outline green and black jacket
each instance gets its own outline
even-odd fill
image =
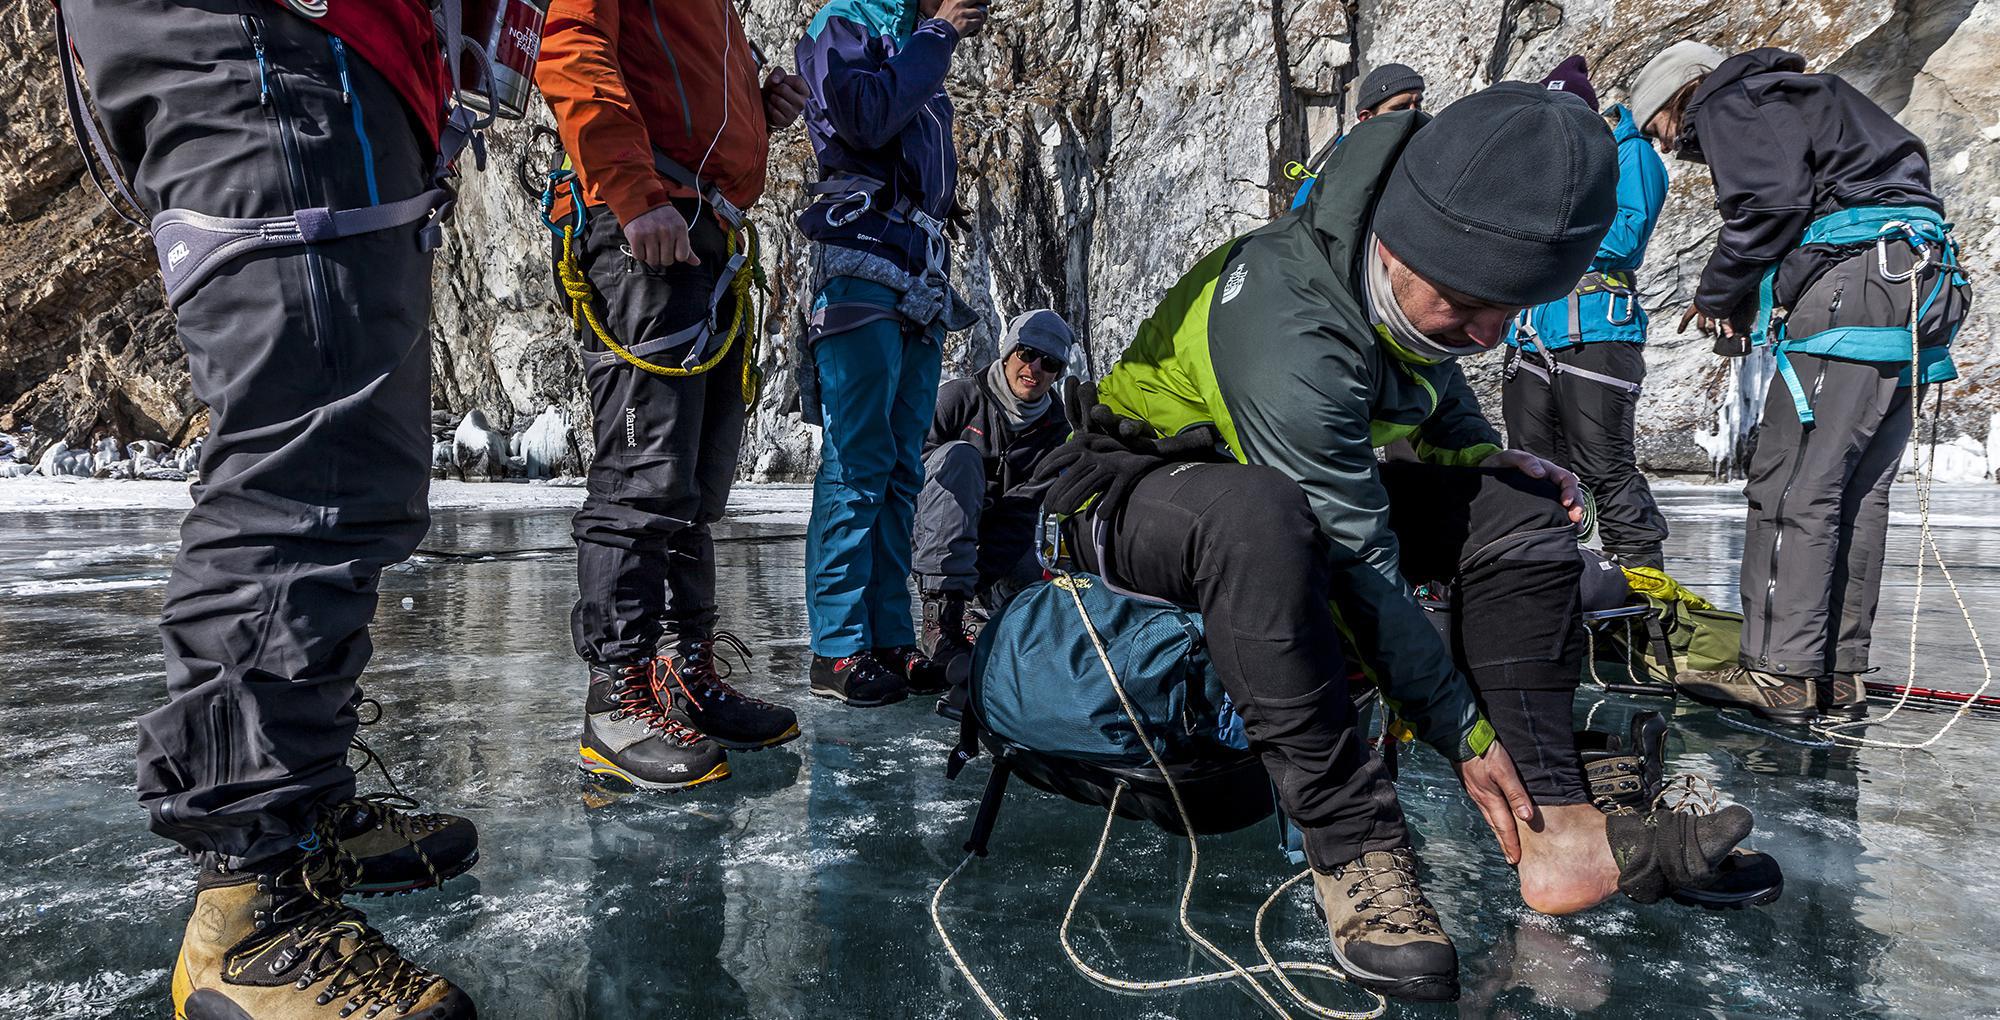
[[[1399,554],[1375,450],[1407,437],[1425,462],[1474,466],[1502,448],[1456,364],[1423,361],[1387,340],[1364,310],[1362,278],[1368,226],[1380,191],[1406,141],[1429,118],[1411,112],[1369,118],[1333,151],[1305,205],[1205,256],[1171,289],[1099,388],[1099,398],[1120,415],[1146,422],[1163,437],[1200,424],[1214,424],[1239,462],[1275,467],[1300,482],[1329,544],[1336,618],[1366,667],[1420,738],[1456,761],[1483,752],[1493,737],[1464,678],[1399,572]]]

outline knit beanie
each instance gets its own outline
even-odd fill
[[[1424,78],[1411,67],[1398,63],[1388,63],[1375,68],[1364,77],[1356,94],[1356,110],[1370,109],[1401,93],[1423,90],[1426,86]]]
[[[1633,80],[1627,105],[1635,124],[1642,130],[1678,91],[1689,82],[1712,71],[1727,58],[1723,52],[1709,45],[1687,39],[1667,47],[1641,68]]]
[[[1587,59],[1581,55],[1573,55],[1560,63],[1541,83],[1547,90],[1568,93],[1581,99],[1594,111],[1599,111],[1599,99],[1589,78]]]
[[[1551,301],[1568,293],[1586,270],[1616,213],[1617,145],[1596,114],[1570,99],[1525,82],[1502,82],[1451,104],[1415,133],[1402,151],[1377,203],[1372,228],[1394,256],[1426,279],[1476,299],[1503,306],[1526,307]]]

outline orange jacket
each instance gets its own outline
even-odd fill
[[[652,152],[655,148],[717,187],[737,206],[748,209],[765,189],[768,136],[757,61],[730,0],[553,0],[548,11],[535,81],[553,111],[566,152],[572,157],[587,205],[608,205],[622,225],[689,192],[655,172]]]

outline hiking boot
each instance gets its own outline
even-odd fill
[[[1820,715],[1836,721],[1858,721],[1866,718],[1868,711],[1868,701],[1865,683],[1860,673],[1835,673],[1829,677],[1813,681],[1816,704]]]
[[[1675,679],[1675,686],[1694,699],[1718,706],[1747,708],[1758,717],[1781,724],[1804,725],[1816,718],[1814,687],[1808,680],[1751,670],[1740,666],[1730,666],[1723,669],[1680,673]]]
[[[910,693],[923,694],[937,694],[950,688],[944,666],[927,656],[916,645],[902,645],[872,649],[874,657],[891,672],[903,679]]]
[[[1316,898],[1324,910],[1337,965],[1359,985],[1386,996],[1421,1001],[1454,1001],[1459,995],[1456,951],[1417,882],[1415,851],[1404,848],[1385,852],[1371,852],[1328,873],[1313,871]]]
[[[174,1020],[346,1020],[350,1018],[395,1018],[399,1020],[469,1020],[477,1015],[470,998],[443,978],[412,963],[367,924],[363,913],[339,902],[352,872],[344,873],[333,826],[328,825],[317,850],[269,873],[224,871],[210,858],[201,868],[194,907],[170,982]]]
[[[939,592],[923,593],[923,620],[921,645],[927,655],[943,669],[948,684],[955,687],[965,684],[969,675],[975,637],[968,626],[966,610],[967,598],[962,592]]]
[[[801,735],[794,710],[743,694],[725,681],[730,669],[728,661],[716,656],[715,644],[720,640],[737,649],[747,661],[747,648],[732,635],[723,633],[697,644],[693,652],[657,661],[656,668],[665,671],[670,683],[661,685],[671,697],[665,702],[668,713],[727,750],[759,750],[789,742]]]
[[[579,766],[588,774],[617,777],[641,789],[679,789],[730,777],[726,750],[689,726],[680,716],[668,713],[656,685],[655,671],[649,662],[591,666],[585,721],[579,748]]]
[[[887,705],[903,700],[909,693],[904,680],[876,659],[870,651],[838,658],[814,655],[811,670],[811,693],[817,696],[833,698],[853,707],[873,707]]]
[[[1665,719],[1657,712],[1639,712],[1631,718],[1627,737],[1589,731],[1578,732],[1575,738],[1582,760],[1593,804],[1606,814],[1621,810],[1645,811],[1650,809],[1664,786],[1664,743],[1668,728]]]
[[[469,870],[478,860],[478,833],[472,821],[448,813],[416,813],[417,801],[397,794],[373,794],[348,800],[336,806],[333,815],[341,851],[352,860],[357,872],[348,892],[365,897],[406,893],[435,887]]]

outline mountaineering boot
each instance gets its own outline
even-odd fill
[[[1679,673],[1674,680],[1675,686],[1694,699],[1718,706],[1746,708],[1761,718],[1782,724],[1805,725],[1816,717],[1814,688],[1809,680],[1752,670],[1739,666],[1731,666],[1722,669]]]
[[[1858,721],[1867,717],[1868,701],[1865,683],[1860,673],[1835,673],[1829,677],[1813,681],[1817,706],[1820,715],[1836,721]]]
[[[907,696],[908,690],[902,678],[878,661],[870,651],[838,658],[814,655],[811,670],[811,694],[836,699],[852,707],[877,707],[901,701]]]
[[[943,692],[950,686],[944,666],[923,653],[916,645],[900,645],[873,649],[873,655],[884,667],[902,679],[910,693],[933,694]]]
[[[585,721],[579,747],[580,767],[589,774],[616,777],[642,789],[678,789],[730,777],[727,751],[667,712],[656,686],[655,671],[649,661],[591,666]]]
[[[966,625],[966,596],[961,592],[927,591],[922,595],[923,617],[921,646],[929,657],[943,668],[948,684],[954,687],[965,685],[969,676],[973,649],[973,640]]]
[[[1628,735],[1624,737],[1592,731],[1577,731],[1575,738],[1584,766],[1592,803],[1607,814],[1620,808],[1648,811],[1664,786],[1664,742],[1669,728],[1665,720],[1658,712],[1639,712],[1630,719]]]
[[[447,813],[418,813],[416,801],[396,794],[371,794],[336,804],[333,815],[342,853],[352,860],[357,872],[348,892],[365,897],[405,893],[434,887],[469,870],[478,860],[478,833],[471,820]]]
[[[363,913],[339,901],[351,873],[344,873],[333,826],[323,826],[316,850],[267,871],[226,872],[207,854],[197,883],[197,896],[170,982],[174,1020],[346,1020],[350,1018],[396,1018],[400,1020],[471,1020],[477,1013],[469,998],[443,978],[412,963],[367,924]]]
[[[794,710],[743,694],[726,682],[729,664],[717,656],[715,646],[718,640],[735,647],[747,660],[747,648],[732,635],[722,633],[696,644],[692,652],[657,661],[657,668],[664,670],[672,682],[666,693],[681,695],[666,700],[667,713],[726,749],[759,750],[788,742],[801,735]]]
[[[1459,996],[1456,951],[1417,882],[1415,851],[1405,848],[1367,854],[1326,874],[1314,869],[1315,896],[1324,910],[1337,965],[1359,985],[1386,996],[1419,1001],[1453,1001]]]

